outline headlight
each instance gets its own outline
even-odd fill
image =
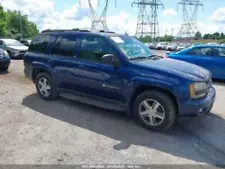
[[[198,99],[203,97],[206,96],[208,90],[207,89],[207,84],[204,82],[197,82],[195,83],[194,83],[189,86],[189,90],[190,96],[192,99]]]

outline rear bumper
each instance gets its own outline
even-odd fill
[[[179,103],[179,116],[182,117],[190,117],[202,115],[210,112],[212,108],[215,101],[216,96],[216,92],[214,88],[215,87],[211,87],[208,94],[204,99],[198,100],[193,100],[183,101]]]

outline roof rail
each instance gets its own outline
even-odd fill
[[[91,32],[89,30],[85,29],[74,28],[72,29],[47,29],[42,31],[41,33],[50,32],[69,32],[73,31],[82,32]]]
[[[100,30],[99,32],[108,33],[114,33],[115,35],[115,32],[111,31]]]

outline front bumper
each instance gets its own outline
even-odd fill
[[[4,68],[9,66],[10,64],[10,60],[8,59],[3,58],[5,59],[0,59],[0,68]]]
[[[215,101],[216,96],[216,92],[214,87],[211,87],[209,90],[208,94],[205,98],[198,100],[190,100],[192,99],[185,101],[180,101],[179,106],[179,116],[182,117],[186,117],[197,116],[208,113],[210,112],[212,108]]]
[[[15,58],[19,59],[22,59],[24,56],[26,52],[27,51],[17,51],[19,52],[12,53],[10,57],[13,58],[17,59]]]

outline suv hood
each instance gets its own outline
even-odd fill
[[[169,73],[175,74],[182,77],[187,78],[191,80],[198,81],[208,81],[210,77],[210,72],[207,70],[199,66],[185,62],[167,58],[166,59],[154,60],[149,60],[138,62],[138,64],[143,66],[152,68],[168,72]]]
[[[24,51],[28,50],[28,47],[26,46],[8,46],[9,48],[17,50]]]

